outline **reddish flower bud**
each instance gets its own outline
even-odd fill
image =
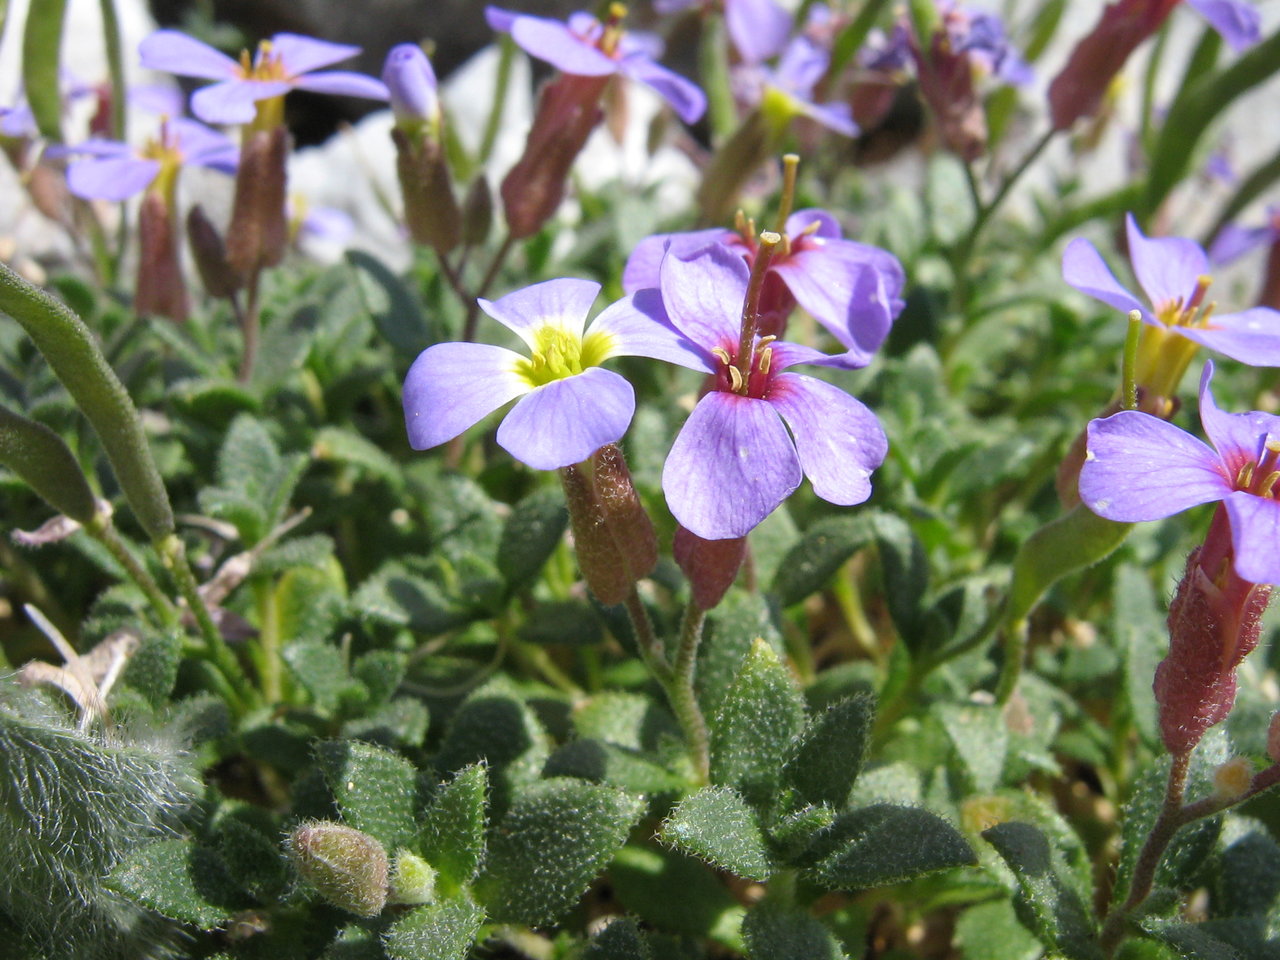
[[[188,297],[180,260],[180,253],[175,219],[164,194],[155,190],[146,192],[139,213],[139,241],[140,249],[134,307],[139,315],[161,315],[177,322],[184,322],[188,315]]]
[[[988,134],[984,109],[974,87],[974,67],[967,52],[955,53],[946,30],[938,30],[933,35],[927,57],[913,41],[912,52],[916,62],[921,93],[933,112],[943,141],[948,149],[967,162],[975,161],[985,153]]]
[[[462,230],[461,212],[454,195],[449,165],[441,141],[430,136],[412,137],[397,125],[390,132],[397,151],[397,173],[403,195],[405,223],[414,242],[434,249],[442,255],[457,246]]]
[[[1271,718],[1268,729],[1266,747],[1268,757],[1275,763],[1280,764],[1280,712],[1275,712]]]
[[[375,916],[381,912],[387,899],[389,866],[387,854],[381,844],[372,836],[342,824],[324,821],[311,821],[296,828],[287,840],[288,851],[300,874],[329,902],[343,909],[361,916]]]
[[[690,582],[693,601],[700,609],[709,610],[716,606],[733,583],[745,557],[746,538],[718,540],[706,540],[689,531],[682,526],[678,526],[674,537],[673,550],[676,561]]]
[[[611,605],[622,603],[630,593],[634,581],[607,523],[605,512],[589,480],[577,466],[571,465],[560,470],[579,567],[588,587],[601,603]]]
[[[289,150],[289,136],[284,127],[249,132],[243,144],[237,173],[232,217],[227,236],[227,260],[233,270],[245,276],[281,262],[288,244],[288,227],[286,217],[286,160]]]
[[[594,489],[605,520],[633,581],[648,575],[657,565],[657,539],[651,519],[645,511],[633,484],[626,461],[621,450],[616,444],[610,443],[599,449],[593,456],[594,476]]]
[[[1157,30],[1179,0],[1118,0],[1106,7],[1093,31],[1084,37],[1076,47],[1066,65],[1053,81],[1049,90],[1049,103],[1054,130],[1068,129],[1079,119],[1096,113],[1112,80],[1138,45]]]
[[[231,268],[227,260],[226,246],[220,233],[204,212],[200,204],[195,204],[189,211],[186,222],[187,235],[196,265],[207,293],[215,298],[229,298],[243,286],[244,277]]]
[[[501,191],[510,236],[516,240],[533,236],[554,213],[562,201],[570,168],[603,114],[599,102],[610,76],[582,76],[562,74],[543,87],[523,155],[503,180]]]
[[[1157,668],[1154,683],[1162,739],[1172,755],[1186,754],[1199,742],[1207,729],[1225,719],[1233,706],[1236,690],[1235,671],[1240,662],[1258,643],[1261,618],[1270,599],[1271,585],[1246,582],[1235,573],[1229,521],[1225,508],[1219,504],[1204,544],[1193,551],[1169,611],[1170,651]]]

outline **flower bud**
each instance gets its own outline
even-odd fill
[[[432,137],[413,138],[398,126],[392,129],[391,135],[397,151],[397,173],[403,195],[405,224],[414,243],[434,248],[439,254],[445,254],[457,245],[462,231],[461,213],[454,195],[448,162],[441,143]]]
[[[601,603],[611,605],[622,603],[631,592],[633,581],[628,568],[607,525],[604,511],[588,479],[577,466],[571,465],[560,470],[579,567],[588,587]]]
[[[1153,686],[1158,707],[1161,736],[1168,750],[1176,756],[1189,753],[1208,729],[1225,719],[1233,706],[1236,692],[1235,670],[1241,661],[1258,643],[1262,615],[1270,599],[1271,585],[1246,582],[1235,572],[1229,520],[1224,507],[1219,504],[1203,545],[1193,551],[1170,608],[1168,623],[1170,638],[1170,653],[1157,667]]]
[[[462,235],[463,242],[469,246],[481,245],[487,241],[493,223],[493,203],[492,192],[486,176],[482,172],[475,177],[469,188],[464,201]]]
[[[198,203],[189,210],[186,222],[187,237],[198,270],[207,293],[214,298],[229,298],[243,286],[243,277],[231,268],[227,260],[226,246],[221,235]]]
[[[1267,756],[1274,762],[1280,764],[1280,711],[1274,713],[1269,724],[1266,745]]]
[[[288,229],[286,217],[286,159],[290,148],[286,128],[278,127],[248,132],[242,146],[240,163],[237,171],[233,211],[227,234],[227,262],[235,272],[247,276],[267,266],[273,266],[282,260],[288,244]]]
[[[177,231],[173,213],[164,194],[159,191],[148,191],[143,198],[139,213],[139,258],[134,306],[138,315],[162,315],[176,322],[184,322],[188,315],[188,297],[181,265]]]
[[[657,565],[657,539],[652,522],[645,510],[634,487],[623,453],[616,444],[610,443],[600,448],[593,456],[593,481],[595,493],[603,513],[604,519],[622,557],[625,561],[633,581],[650,574]]]
[[[511,239],[518,240],[534,235],[556,211],[564,197],[566,183],[571,167],[602,115],[599,102],[610,76],[584,76],[561,74],[543,87],[523,155],[503,180],[500,190]]]
[[[1270,244],[1266,263],[1263,273],[1263,284],[1258,297],[1258,305],[1273,309],[1280,310],[1280,236]]]
[[[984,107],[975,90],[973,65],[967,52],[954,52],[946,30],[939,30],[932,34],[930,50],[926,56],[913,42],[912,52],[916,60],[920,91],[933,112],[943,141],[947,148],[966,162],[977,160],[985,153],[988,134]]]
[[[677,563],[690,582],[693,601],[701,610],[710,610],[718,604],[734,581],[745,557],[746,538],[718,540],[706,540],[689,531],[682,526],[678,526],[674,537],[673,552]]]
[[[419,44],[403,43],[392,48],[387,55],[382,76],[390,96],[390,104],[398,126],[408,131],[420,131],[423,127],[437,124],[440,114],[436,76],[429,60]]]
[[[1253,765],[1247,757],[1235,757],[1218,766],[1213,773],[1214,795],[1221,800],[1234,801],[1244,796],[1251,785],[1253,776]]]
[[[429,903],[434,897],[436,872],[427,861],[407,849],[397,850],[391,870],[388,899],[390,903],[413,905]]]
[[[382,845],[374,838],[358,830],[338,823],[323,821],[311,821],[298,826],[287,840],[288,851],[300,875],[315,887],[326,900],[343,909],[361,916],[374,916],[381,912],[386,901],[388,889],[388,859]]]

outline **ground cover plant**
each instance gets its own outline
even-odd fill
[[[1063,0],[980,5],[659,0],[641,12],[610,3],[563,21],[490,6],[486,82],[466,89],[438,82],[421,37],[390,49],[381,78],[343,69],[355,47],[284,32],[238,50],[206,21],[123,45],[113,2],[102,0],[108,77],[82,78],[58,55],[69,29],[64,3],[32,0],[26,17],[0,16],[22,39],[23,96],[0,110],[0,142],[31,211],[59,241],[40,251],[5,242],[0,274],[0,627],[0,954],[17,957],[633,960],[879,958],[1208,960],[1280,957],[1280,712],[1269,595],[1280,578],[1280,218],[1267,204],[1280,173],[1274,130],[1258,123],[1263,159],[1238,170],[1220,132],[1280,70],[1280,38],[1246,2],[1116,0],[1085,20]],[[299,194],[286,106],[294,89],[381,102],[390,190],[373,191],[399,231],[380,246]],[[1109,137],[1125,142],[1126,170],[1103,190],[1082,172]],[[195,81],[194,87],[128,87],[124,62]],[[307,256],[307,237],[339,230],[353,246],[335,260]],[[358,175],[332,159],[335,178],[356,197]],[[1186,56],[1170,53],[1176,29],[1196,37]],[[664,59],[663,36],[690,56]],[[508,111],[533,92],[526,121]]]

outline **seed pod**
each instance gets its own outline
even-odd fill
[[[188,314],[188,295],[181,264],[178,237],[173,214],[164,195],[155,191],[148,191],[144,197],[139,212],[139,244],[140,248],[134,308],[139,315],[160,315],[180,323],[186,321]]]
[[[413,905],[429,903],[434,899],[436,872],[426,860],[407,849],[399,849],[396,854],[391,869],[388,899],[390,903]]]
[[[240,162],[237,172],[232,216],[227,236],[227,262],[237,273],[247,276],[267,266],[272,266],[282,261],[288,242],[288,229],[286,217],[286,160],[289,150],[289,138],[285,127],[275,127],[268,130],[258,130],[249,134],[242,145]]]

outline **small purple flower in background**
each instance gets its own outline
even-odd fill
[[[813,99],[815,89],[826,73],[830,62],[830,53],[806,36],[796,36],[789,42],[774,66],[763,64],[742,65],[734,71],[733,80],[738,98],[748,104],[762,106],[767,113],[788,117],[798,115],[806,116],[834,131],[850,137],[857,136],[859,129],[853,118],[850,106],[844,102],[816,103]]]
[[[1229,517],[1235,572],[1250,583],[1280,584],[1280,417],[1260,412],[1229,414],[1217,408],[1210,386],[1214,366],[1207,362],[1200,382],[1200,418],[1213,448],[1166,421],[1139,411],[1124,411],[1088,424],[1088,457],[1080,473],[1079,488],[1082,501],[1097,514],[1112,521],[1133,522],[1162,519],[1199,504],[1221,501]]]
[[[877,247],[843,238],[836,218],[824,210],[811,209],[794,212],[787,218],[783,243],[775,252],[769,264],[770,277],[777,277],[793,300],[779,304],[767,278],[764,298],[774,301],[761,307],[780,315],[765,322],[763,333],[779,334],[793,304],[798,302],[846,348],[847,353],[824,361],[826,365],[854,368],[867,365],[903,307],[904,270],[895,256]],[[623,287],[627,293],[660,285],[660,269],[665,254],[689,259],[710,245],[721,245],[741,255],[746,263],[753,262],[757,244],[752,233],[713,229],[647,237],[635,247],[623,272]]]
[[[419,44],[405,43],[394,47],[388,52],[382,76],[383,83],[387,88],[391,107],[398,124],[429,123],[439,122],[440,110],[437,78],[428,57]]]
[[[661,263],[660,291],[642,290],[621,302],[637,315],[673,327],[697,348],[676,352],[662,359],[713,375],[715,387],[704,395],[680,431],[665,464],[662,484],[671,512],[684,528],[707,541],[744,537],[794,491],[807,474],[818,497],[839,505],[861,504],[871,494],[870,475],[887,454],[887,439],[873,412],[831,383],[785,371],[798,363],[824,363],[830,358],[816,350],[765,336],[750,344],[751,357],[740,357],[741,315],[750,273],[743,258],[727,247],[713,244],[689,260],[670,254]]]
[[[993,14],[974,10],[962,4],[945,2],[938,5],[953,53],[970,53],[970,59],[1006,83],[1021,87],[1034,79],[1033,70],[1010,45],[1001,19]]]
[[[1231,263],[1257,248],[1271,246],[1280,240],[1280,205],[1270,205],[1267,210],[1267,222],[1257,227],[1243,227],[1236,224],[1226,224],[1218,233],[1209,247],[1208,256],[1211,263],[1216,266],[1224,266]]]
[[[724,20],[729,37],[744,62],[755,65],[783,51],[792,27],[792,16],[773,0],[724,0]],[[670,14],[694,5],[700,0],[655,0],[654,7],[659,14]]]
[[[693,124],[705,113],[706,97],[696,85],[657,63],[655,59],[662,52],[658,39],[623,32],[619,24],[620,14],[603,24],[588,14],[580,12],[571,15],[567,22],[517,13],[490,6],[485,11],[488,23],[494,31],[510,33],[515,42],[528,54],[549,63],[566,75],[601,77],[618,74],[649,86],[665,99],[684,122]]]
[[[406,374],[403,405],[411,446],[425,450],[454,438],[516,397],[522,397],[499,426],[497,440],[511,455],[534,469],[553,470],[583,461],[601,447],[622,438],[634,411],[634,393],[628,381],[599,365],[615,356],[643,356],[682,364],[697,352],[667,323],[655,320],[623,301],[604,310],[584,333],[585,319],[601,287],[596,282],[557,278],[516,291],[496,301],[479,300],[483,311],[518,335],[532,352],[529,358],[499,346],[464,342],[438,344],[423,351]]]
[[[92,139],[74,146],[51,148],[51,155],[85,155],[69,164],[67,171],[67,186],[73,194],[82,198],[120,201],[131,197],[147,188],[163,174],[171,176],[181,167],[187,165],[203,166],[229,174],[235,172],[239,155],[237,146],[223,135],[193,120],[178,118],[164,121],[157,136],[140,149],[116,141]]]
[[[243,124],[254,121],[257,102],[281,96],[293,89],[386,101],[389,94],[380,80],[348,71],[312,72],[358,54],[361,48],[288,33],[277,34],[268,41],[262,41],[252,61],[246,50],[239,61],[177,30],[160,30],[144,39],[138,48],[144,68],[220,82],[196,91],[191,100],[192,112],[206,123]]]
[[[1261,35],[1261,21],[1259,13],[1252,3],[1245,0],[1187,0],[1189,6],[1198,12],[1228,43],[1238,53],[1257,43]]]
[[[1080,237],[1071,241],[1063,255],[1063,277],[1073,287],[1123,312],[1139,310],[1145,323],[1215,350],[1242,363],[1258,366],[1280,366],[1280,312],[1266,307],[1258,307],[1231,314],[1217,314],[1204,298],[1210,281],[1208,256],[1193,240],[1176,237],[1148,238],[1142,234],[1131,213],[1126,219],[1130,259],[1138,281],[1149,302],[1144,304],[1117,281],[1092,243]]]

